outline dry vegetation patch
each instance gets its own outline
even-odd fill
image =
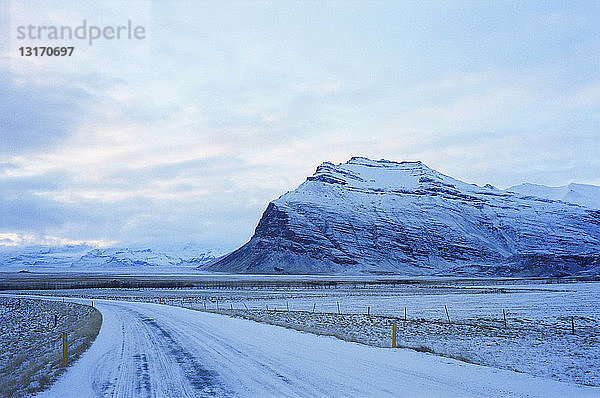
[[[43,390],[53,383],[64,370],[62,366],[62,331],[67,332],[69,340],[69,363],[75,361],[91,344],[99,332],[102,321],[102,317],[99,311],[89,306],[73,303],[33,299],[0,297],[0,397],[22,397]]]

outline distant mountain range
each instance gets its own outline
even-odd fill
[[[199,267],[209,271],[246,273],[337,274],[396,273],[405,275],[478,276],[596,275],[600,274],[600,187],[577,184],[556,188],[525,184],[501,190],[490,185],[479,186],[462,182],[429,168],[421,162],[396,162],[355,157],[342,164],[324,163],[296,189],[269,203],[249,242],[230,254]]]
[[[210,249],[190,243],[176,245],[169,249],[143,248],[95,248],[85,245],[49,246],[36,246],[0,251],[0,268],[4,266],[21,267],[25,269],[48,267],[67,267],[81,269],[101,269],[131,267],[146,267],[159,266],[166,267],[189,266],[197,266],[213,260],[225,252],[218,249]]]

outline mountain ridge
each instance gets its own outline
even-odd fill
[[[269,203],[250,241],[235,251],[200,268],[210,271],[250,273],[392,273],[414,275],[565,275],[597,272],[600,264],[600,212],[577,204],[501,190],[490,185],[480,186],[463,182],[428,167],[420,161],[399,162],[354,157],[345,163],[324,162],[298,188],[283,195]]]

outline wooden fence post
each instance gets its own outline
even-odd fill
[[[444,305],[445,311],[447,316],[448,322],[448,323],[452,323],[451,322],[449,315],[448,310],[446,305]]]
[[[393,323],[392,328],[392,348],[396,348],[396,341],[397,327],[396,323]]]
[[[505,328],[507,327],[507,323],[506,314],[505,310],[503,309],[504,326]]]
[[[341,314],[339,302],[337,302],[338,315],[339,314]]]

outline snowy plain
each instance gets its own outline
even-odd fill
[[[41,397],[117,396],[121,397],[156,396],[172,397],[191,396],[361,396],[430,397],[434,396],[457,397],[594,397],[600,394],[599,388],[559,382],[515,372],[470,364],[429,354],[402,349],[381,348],[346,342],[329,336],[320,336],[221,315],[158,304],[99,300],[96,305],[103,315],[103,323],[99,335],[88,351],[48,390]],[[68,300],[87,302],[81,299]]]

